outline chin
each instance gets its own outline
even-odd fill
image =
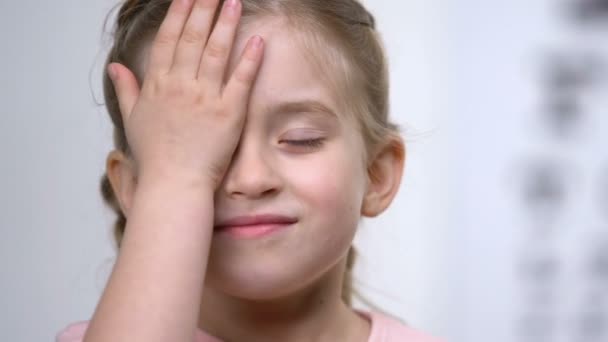
[[[287,274],[280,272],[272,274],[266,272],[261,273],[250,270],[236,274],[229,274],[225,273],[212,276],[208,273],[208,284],[215,289],[233,297],[251,300],[262,301],[276,299],[297,291],[302,283],[301,279],[291,278]]]
[[[288,296],[301,290],[315,281],[319,277],[313,272],[305,272],[309,270],[319,269],[308,265],[267,265],[262,264],[252,265],[248,263],[244,263],[237,267],[233,264],[227,267],[210,269],[207,275],[207,284],[217,290],[233,297],[250,300],[261,301],[266,301]]]

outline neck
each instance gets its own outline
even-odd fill
[[[288,296],[266,300],[253,300],[234,297],[209,286],[204,287],[199,325],[202,330],[227,342],[244,341],[291,341],[295,342],[306,341],[367,341],[370,328],[369,322],[357,314],[341,300],[342,278],[346,259],[344,258],[312,284]]]

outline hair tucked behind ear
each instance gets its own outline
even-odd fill
[[[399,139],[399,127],[388,120],[388,81],[387,64],[379,35],[375,30],[375,19],[357,0],[241,0],[243,5],[242,27],[249,21],[269,16],[282,16],[287,18],[290,24],[308,34],[302,43],[309,44],[307,51],[311,52],[312,60],[321,68],[330,68],[338,76],[325,79],[336,91],[336,96],[348,106],[344,111],[355,116],[366,144],[365,161],[369,163],[378,147]],[[104,66],[103,87],[105,103],[114,126],[113,140],[116,149],[130,156],[122,118],[114,88],[107,72],[107,65],[113,62],[121,63],[132,71],[141,86],[143,79],[142,61],[145,45],[152,41],[166,14],[172,0],[127,0],[121,4],[112,32],[113,42]],[[100,189],[105,203],[118,214],[114,226],[115,246],[119,249],[127,221],[120,208],[107,175],[103,174]],[[357,253],[353,244],[348,252],[346,269],[343,280],[342,298],[350,307],[353,295],[370,307],[382,311],[354,289],[352,275]],[[330,74],[321,71],[322,76]],[[369,176],[373,179],[374,175],[371,171]],[[106,25],[112,10],[106,19]]]

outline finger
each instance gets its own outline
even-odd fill
[[[179,74],[189,78],[196,79],[204,46],[208,38],[212,23],[218,4],[218,0],[196,0],[177,46],[173,63],[172,70]]]
[[[227,0],[224,5],[222,12],[204,50],[200,64],[198,78],[210,90],[214,89],[219,93],[222,84],[223,78],[233,44],[241,12],[241,4],[239,0]]]
[[[121,64],[117,63],[110,63],[108,66],[108,72],[112,81],[119,104],[119,107],[124,123],[132,112],[140,92],[137,80],[133,73],[127,68]]]
[[[241,113],[246,110],[251,90],[260,68],[263,57],[264,43],[262,38],[258,36],[254,36],[248,42],[239,62],[231,76],[225,88],[222,96],[226,98],[228,103],[234,104],[238,108],[233,108]]]
[[[155,73],[166,73],[170,70],[173,60],[176,46],[191,9],[193,0],[174,0],[171,3],[167,13],[156,35],[151,48],[150,59],[146,73],[150,72]]]

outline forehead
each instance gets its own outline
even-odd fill
[[[237,35],[229,63],[226,76],[231,75],[238,63],[243,50],[249,38],[255,35],[260,35],[264,40],[265,44],[263,61],[251,94],[250,104],[253,108],[277,101],[284,101],[315,100],[323,103],[338,113],[338,103],[330,85],[325,82],[320,70],[311,61],[311,56],[302,45],[299,34],[287,24],[286,20],[279,18],[266,18],[256,19],[242,27]]]

